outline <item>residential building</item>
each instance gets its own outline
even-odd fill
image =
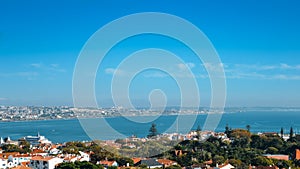
[[[284,160],[288,161],[286,160],[289,160],[289,155],[276,154],[272,155],[270,154],[267,154],[263,155],[263,156],[270,159]]]
[[[177,165],[177,162],[167,159],[158,159],[157,161],[165,167],[168,167],[173,165]]]
[[[213,169],[234,169],[235,167],[228,163],[227,164],[219,165],[218,165]]]
[[[300,160],[300,149],[296,149],[295,152],[294,159],[299,160]]]
[[[149,167],[150,169],[153,168],[160,168],[164,166],[156,160],[158,159],[144,159],[142,160],[135,165],[137,166],[142,165],[146,165],[148,169]]]
[[[29,167],[31,167],[33,169],[54,169],[56,165],[57,165],[63,162],[63,159],[55,157],[48,157],[38,156],[34,156],[36,157],[32,157],[30,161]]]
[[[103,165],[105,168],[113,166],[118,167],[118,163],[115,161],[114,161],[102,160],[104,161],[100,161],[99,164]]]

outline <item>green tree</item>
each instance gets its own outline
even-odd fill
[[[118,159],[116,160],[120,167],[121,166],[127,166],[128,163],[130,165],[128,166],[133,166],[134,164],[133,160],[131,158],[125,157],[118,157],[120,158],[116,158]]]
[[[229,127],[227,123],[225,127],[225,132],[224,132],[228,137],[230,136],[228,136],[230,131],[229,132]]]
[[[99,165],[96,165],[89,162],[83,161],[85,162],[81,162],[77,161],[73,163],[68,162],[62,163],[61,163],[55,168],[58,169],[103,169],[103,166]]]
[[[6,152],[15,152],[26,153],[23,149],[19,148],[19,146],[12,144],[6,144],[2,146],[2,150],[4,150]]]
[[[174,165],[166,167],[166,169],[182,169],[182,167],[178,165]]]
[[[289,140],[292,141],[293,139],[294,134],[293,129],[293,127],[290,128]]]
[[[139,167],[143,169],[147,169],[149,167],[145,164],[140,164]]]
[[[73,163],[62,163],[60,164],[56,167],[54,168],[59,169],[78,169],[80,168]]]
[[[225,158],[224,157],[219,155],[215,155],[212,160],[213,160],[213,165],[220,164],[224,163],[225,162]]]
[[[19,146],[23,151],[23,152],[27,153],[31,152],[30,147],[30,143],[28,141],[24,140],[20,140],[19,142]]]
[[[150,127],[148,136],[147,137],[149,138],[154,137],[158,135],[158,132],[156,128],[156,124],[154,123],[152,123],[151,127]]]
[[[251,125],[250,127],[249,123],[247,126],[246,124],[246,128],[249,133],[250,131]]]
[[[251,142],[250,144],[251,148],[262,149],[264,149],[264,145],[266,137],[265,136],[261,136],[253,134],[252,136],[251,134]]]
[[[283,138],[284,130],[281,126],[280,135],[281,133],[281,138]]]
[[[266,151],[266,153],[271,154],[276,154],[280,151],[276,148],[274,147],[268,147]]]
[[[233,140],[234,138],[233,146],[245,148],[249,146],[250,144],[251,138],[250,140],[251,134],[251,133],[246,130],[240,129],[235,129],[233,130],[232,130],[230,135]]]
[[[197,134],[197,138],[200,139],[201,135],[201,128],[199,124],[196,130]]]
[[[236,168],[241,167],[243,163],[242,162],[241,160],[237,159],[230,159],[228,162],[232,165],[236,167]]]
[[[273,161],[267,158],[260,156],[257,157],[251,160],[253,161],[250,163],[256,166],[268,166],[273,164]]]

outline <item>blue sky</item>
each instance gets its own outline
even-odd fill
[[[162,12],[176,15],[189,21],[202,30],[212,42],[218,52],[223,64],[227,80],[227,106],[300,106],[300,44],[299,1],[277,1],[255,1],[251,0],[241,1],[176,1],[172,0],[158,1],[127,0],[121,1],[43,1],[27,1],[0,1],[0,105],[72,105],[72,79],[74,67],[80,50],[91,35],[101,27],[113,20],[126,15],[141,12]],[[176,52],[190,67],[194,74],[196,74],[201,96],[201,105],[205,106],[209,105],[210,97],[210,85],[203,66],[186,47],[168,38],[146,35],[139,37],[134,37],[119,44],[108,55],[99,69],[96,80],[96,95],[101,106],[111,106],[110,85],[112,74],[117,65],[129,54],[139,49],[150,47],[162,48]],[[148,105],[148,93],[155,88],[163,88],[168,96],[169,105],[178,105],[179,99],[178,88],[173,80],[161,72],[151,70],[142,73],[135,78],[130,89],[133,103],[138,106]]]

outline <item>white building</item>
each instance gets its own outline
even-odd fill
[[[31,158],[32,157],[28,154],[17,154],[12,156],[13,160],[13,164],[17,166],[18,165],[20,165],[24,162],[29,162]]]
[[[90,155],[87,153],[80,151],[79,150],[80,156],[81,156],[80,161],[88,161],[89,163],[90,159]]]
[[[0,159],[0,169],[6,169],[7,167],[7,159],[1,158]]]
[[[62,163],[63,161],[63,159],[55,157],[48,157],[34,156],[36,157],[32,157],[30,161],[29,167],[33,169],[54,169],[56,165]]]

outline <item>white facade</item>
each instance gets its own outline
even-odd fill
[[[90,155],[86,153],[79,151],[81,157],[80,161],[85,161],[89,162],[90,160]]]
[[[31,167],[33,169],[54,169],[56,165],[63,162],[63,159],[55,157],[35,157],[37,158],[32,158],[30,161],[29,167]]]
[[[7,159],[0,158],[0,169],[6,169],[7,167]]]

